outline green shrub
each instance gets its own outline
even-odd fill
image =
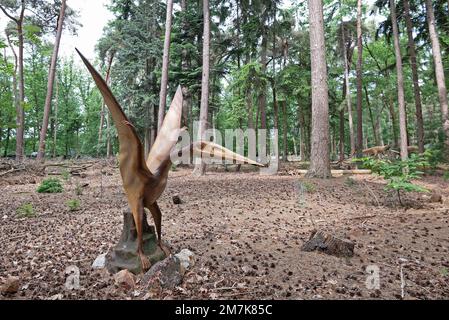
[[[314,184],[308,181],[302,181],[301,183],[304,189],[307,193],[314,193],[316,189]]]
[[[400,204],[403,205],[400,194],[401,191],[410,192],[429,192],[426,188],[420,186],[412,183],[412,181],[420,178],[423,173],[420,169],[430,166],[427,157],[430,155],[425,153],[421,155],[417,154],[411,154],[409,158],[405,161],[399,160],[389,160],[377,159],[369,157],[357,159],[353,159],[352,161],[361,162],[365,168],[370,169],[375,173],[383,177],[387,182],[387,189],[396,191],[397,193]]]
[[[18,217],[23,218],[31,218],[36,216],[33,207],[31,203],[21,205],[17,210],[17,213]]]
[[[66,202],[66,203],[69,208],[70,211],[75,211],[79,210],[80,206],[80,201],[77,199],[71,199]]]
[[[75,194],[78,196],[82,195],[83,191],[83,190],[82,186],[78,183],[77,182],[75,189]]]
[[[447,181],[449,180],[449,171],[445,171],[443,174],[443,178],[446,182]]]
[[[67,170],[63,170],[61,174],[62,177],[64,181],[69,181],[69,180],[71,176],[70,172]]]
[[[37,188],[37,192],[42,193],[59,193],[63,192],[63,187],[61,184],[60,180],[56,178],[50,178],[42,181],[41,185]]]
[[[347,177],[345,180],[345,182],[344,182],[346,186],[350,187],[354,187],[352,186],[356,185],[356,181],[352,178],[351,177]]]

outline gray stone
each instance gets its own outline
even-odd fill
[[[101,269],[105,268],[106,260],[106,253],[102,254],[101,254],[98,256],[97,257],[93,263],[92,266],[93,269]]]
[[[174,255],[180,260],[181,270],[182,274],[183,274],[188,270],[189,270],[194,266],[195,262],[195,256],[193,252],[187,249],[183,249],[178,253]]]
[[[148,288],[150,287],[159,286],[164,289],[173,289],[177,286],[182,282],[183,276],[182,269],[180,261],[176,256],[170,255],[169,257],[153,265],[150,269],[144,276],[142,280],[143,285]]]

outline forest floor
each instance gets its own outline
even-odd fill
[[[399,206],[396,194],[384,190],[385,182],[378,177],[370,175],[345,176],[323,181],[305,178],[294,174],[294,164],[290,164],[275,176],[262,176],[252,168],[242,168],[242,172],[224,172],[222,167],[213,169],[203,177],[192,177],[190,169],[180,168],[170,173],[167,189],[158,202],[163,214],[163,238],[171,244],[174,252],[187,248],[194,252],[196,262],[179,287],[152,295],[153,299],[401,299],[401,284],[405,299],[449,299],[449,183],[440,176],[425,176],[419,183],[442,195],[442,202],[433,203],[420,193],[404,194],[405,208]],[[73,176],[64,182],[65,192],[58,194],[38,194],[36,187],[46,176],[23,170],[0,177],[0,277],[19,276],[21,283],[18,293],[0,299],[47,299],[61,297],[68,299],[136,299],[148,298],[147,293],[138,290],[129,292],[117,288],[112,277],[105,271],[92,270],[91,264],[99,254],[105,253],[118,242],[123,222],[122,212],[127,206],[118,168],[105,162],[99,162],[87,170],[84,177]],[[355,242],[355,255],[351,258],[341,258],[317,252],[304,252],[299,250],[315,228]],[[80,290],[65,290],[66,268],[75,264],[80,270]],[[379,267],[380,290],[367,289],[367,268],[370,264]],[[19,207],[30,202],[37,215],[31,218],[18,218],[16,212]],[[69,211],[66,201],[76,198],[80,199],[80,211]],[[172,195],[179,195],[183,202],[179,205],[173,204]],[[82,195],[76,195],[75,190],[84,184]]]

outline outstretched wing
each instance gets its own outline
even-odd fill
[[[128,119],[107,85],[103,79],[84,56],[76,49],[81,58],[92,76],[104,99],[105,103],[108,107],[117,130],[118,134],[120,149],[120,169],[122,174],[122,178],[125,179],[123,172],[136,172],[135,170],[143,169],[143,170],[148,171],[145,162],[143,148],[140,140],[135,129]]]
[[[177,143],[181,125],[182,108],[183,98],[182,91],[180,86],[178,86],[176,93],[171,103],[169,110],[165,116],[163,123],[148,156],[146,164],[151,173],[155,174],[162,163],[165,160],[170,156],[170,153],[175,145]]]
[[[238,163],[246,163],[262,167],[266,166],[248,158],[238,154],[220,145],[211,142],[203,141],[198,141],[193,144],[193,154],[196,156],[202,156],[206,155],[213,156],[214,159],[220,159],[234,161],[234,160]]]

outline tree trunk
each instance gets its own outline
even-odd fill
[[[158,132],[160,131],[163,121],[165,113],[166,106],[167,88],[168,76],[169,62],[170,44],[171,30],[172,18],[173,4],[173,0],[167,0],[166,16],[165,31],[165,35],[163,55],[162,71],[161,82],[161,86],[159,100],[158,128]]]
[[[16,161],[22,161],[24,156],[24,118],[25,116],[23,107],[25,102],[24,85],[24,60],[23,56],[24,48],[24,43],[23,26],[25,6],[25,1],[23,0],[21,2],[22,7],[20,17],[17,24],[18,28],[19,48],[18,61],[19,83],[19,102],[17,106],[16,133]]]
[[[183,126],[189,127],[189,119],[191,111],[190,112],[191,100],[191,95],[189,89],[187,85],[183,84],[182,86],[183,100],[183,104],[182,108],[183,112]],[[181,68],[183,73],[187,73],[190,68],[190,59],[187,50],[183,47],[181,55]],[[189,28],[189,21],[185,15],[182,22],[182,30],[184,37],[187,33]],[[181,0],[181,9],[184,14],[188,13],[187,12],[187,5],[186,0]],[[190,129],[189,132],[193,132]],[[193,128],[188,128],[191,129]]]
[[[53,143],[52,157],[55,158],[57,153],[57,139],[58,119],[58,112],[59,94],[59,90],[57,78],[56,76],[55,96],[54,121]]]
[[[283,100],[281,103],[283,118],[283,160],[285,161],[287,160],[288,150],[288,125],[286,100]]]
[[[258,101],[260,120],[261,125],[260,126],[261,129],[267,129],[266,122],[266,103],[267,105],[266,96],[266,88],[265,84],[262,84],[259,89],[260,90],[258,98]],[[265,27],[263,27],[262,35],[261,52],[261,56],[260,60],[261,66],[261,70],[262,74],[266,74],[267,54],[267,32]],[[257,128],[257,121],[256,126]]]
[[[344,161],[344,150],[345,130],[345,124],[344,109],[341,109],[339,112],[339,160],[340,162]]]
[[[406,23],[407,32],[408,38],[408,43],[412,73],[416,114],[417,134],[417,141],[419,153],[424,153],[424,129],[422,109],[421,95],[420,91],[416,52],[415,44],[413,36],[413,26],[412,21],[410,15],[410,9],[409,0],[403,0],[404,11],[404,15]]]
[[[390,0],[391,19],[392,21],[395,52],[396,59],[397,81],[398,95],[399,117],[400,138],[400,142],[401,158],[404,162],[408,157],[408,150],[406,121],[405,102],[404,85],[402,64],[402,60],[400,44],[399,39],[399,33],[396,15],[396,9],[394,0]]]
[[[304,112],[301,107],[301,99],[299,99],[298,108],[298,118],[300,130],[300,153],[301,161],[305,161],[307,157],[306,156],[306,143],[305,145],[306,138],[306,134],[305,121]]]
[[[374,118],[370,101],[368,91],[366,86],[364,86],[365,95],[369,113],[371,122],[372,123],[373,133],[375,144],[377,146],[379,146],[379,136],[377,123],[375,119]]]
[[[45,103],[44,108],[44,112],[42,124],[39,141],[39,148],[37,156],[38,161],[44,162],[45,156],[45,143],[48,127],[49,118],[51,110],[51,103],[53,92],[54,82],[58,56],[59,48],[63,27],[66,5],[66,0],[62,0],[57,26],[57,31],[56,35],[55,44],[53,50],[48,78],[47,91]]]
[[[396,116],[394,108],[393,96],[389,96],[387,99],[386,97],[384,103],[386,103],[388,107],[392,124],[391,127],[393,139],[393,145],[395,148],[399,147],[399,142],[397,134],[397,126],[398,128]]]
[[[357,79],[357,139],[356,150],[358,158],[362,157],[363,143],[363,121],[362,104],[363,100],[362,85],[362,70],[363,54],[362,31],[362,0],[357,0],[357,43],[358,57],[356,69]]]
[[[331,177],[329,153],[329,125],[327,71],[325,52],[324,28],[323,13],[323,5],[322,0],[309,0],[309,13],[311,56],[312,104],[312,125],[311,148],[311,163],[307,175],[308,177],[327,178]]]
[[[106,152],[106,156],[108,159],[111,155],[112,149],[111,141],[110,124],[110,120],[109,113],[107,113],[106,116],[107,134]]]
[[[202,79],[201,94],[200,117],[198,135],[199,140],[203,139],[207,127],[208,115],[209,93],[209,81],[210,71],[209,67],[210,63],[210,15],[209,0],[203,0],[203,15],[204,21],[203,30],[203,50]],[[206,170],[206,164],[200,160],[199,164],[195,168],[194,173],[198,175],[204,175]]]
[[[355,153],[356,149],[355,142],[354,130],[353,126],[352,105],[352,101],[350,87],[349,72],[349,68],[350,64],[348,60],[347,48],[345,43],[344,32],[343,33],[344,53],[344,66],[345,64],[344,71],[345,86],[346,98],[345,96],[348,112],[349,131],[350,139],[351,155],[352,157]]]
[[[438,93],[441,110],[443,127],[444,132],[445,136],[445,148],[444,152],[447,160],[449,157],[449,123],[448,106],[447,87],[446,89],[444,70],[442,60],[440,45],[437,32],[435,25],[435,20],[434,13],[431,0],[425,0],[426,5],[427,17],[429,29],[429,33],[432,45],[432,51],[434,62],[435,68],[435,72],[436,80],[438,88]]]

